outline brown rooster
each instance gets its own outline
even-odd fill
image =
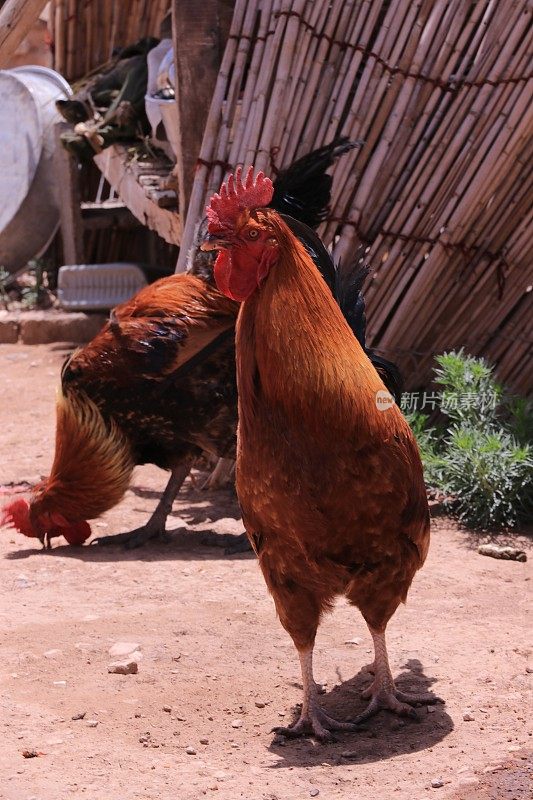
[[[311,258],[278,214],[267,208],[272,192],[272,182],[260,172],[254,182],[252,167],[243,185],[239,171],[213,196],[208,210],[209,236],[203,247],[220,251],[215,266],[215,278],[220,291],[241,303],[236,332],[239,423],[237,457],[237,488],[245,526],[282,623],[294,641],[301,661],[304,695],[300,717],[293,726],[277,730],[289,737],[310,732],[325,741],[333,730],[350,730],[382,708],[413,717],[415,702],[434,699],[407,696],[396,689],[389,665],[385,642],[385,627],[400,603],[404,602],[414,574],[423,564],[429,547],[429,516],[420,457],[412,432],[321,278]],[[371,704],[352,722],[337,722],[320,709],[312,669],[314,640],[322,613],[331,609],[335,596],[344,594],[362,613],[375,643],[374,679],[366,694]],[[382,411],[381,398],[390,399]]]

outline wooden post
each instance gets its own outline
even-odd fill
[[[63,248],[63,260],[66,265],[84,264],[83,231],[83,225],[81,211],[81,199],[78,168],[76,160],[64,147],[60,139],[61,133],[72,128],[66,121],[55,124],[56,146],[54,155],[57,177],[58,198],[60,213],[60,223]]]
[[[6,67],[11,57],[31,28],[46,4],[47,0],[7,0],[0,10],[0,69]]]
[[[175,64],[175,88],[178,111],[178,130],[179,150],[175,169],[179,186],[179,212],[183,226],[185,219],[197,160],[200,150],[206,121],[233,12],[233,3],[228,0],[172,0],[172,21]]]

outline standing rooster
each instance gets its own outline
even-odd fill
[[[219,250],[214,273],[220,291],[241,303],[236,335],[239,418],[237,458],[237,488],[245,526],[282,623],[298,650],[302,671],[304,695],[300,717],[293,726],[278,731],[292,737],[308,732],[325,741],[333,730],[350,730],[382,708],[413,717],[413,704],[429,699],[407,696],[396,689],[389,666],[385,641],[385,626],[406,596],[415,572],[423,565],[429,545],[429,516],[420,457],[411,430],[395,403],[381,411],[376,398],[387,396],[385,386],[346,321],[309,256],[277,212],[267,209],[272,195],[272,181],[250,169],[243,185],[239,171],[212,198],[208,210],[209,236],[203,248]],[[360,609],[374,639],[374,680],[367,692],[371,703],[352,723],[334,721],[319,707],[312,667],[313,646],[321,614],[331,609],[334,597],[343,594]]]

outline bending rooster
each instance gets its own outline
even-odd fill
[[[310,257],[278,213],[267,208],[272,196],[272,182],[260,172],[254,182],[252,167],[243,186],[239,171],[212,198],[208,210],[209,236],[203,248],[219,250],[214,272],[218,288],[228,297],[241,302],[236,331],[237,375],[239,395],[239,416],[236,483],[245,526],[283,625],[293,639],[301,661],[304,695],[300,718],[292,727],[278,729],[283,735],[294,736],[309,732],[324,741],[332,730],[350,730],[382,708],[413,717],[413,703],[435,699],[406,696],[396,689],[389,666],[385,642],[385,628],[400,602],[404,601],[414,575],[424,562],[429,544],[429,515],[420,457],[412,432],[395,403],[380,411],[376,400],[386,388],[326,287]],[[337,722],[319,708],[312,667],[313,646],[320,618],[340,593],[361,610],[372,635],[375,649],[374,680],[368,690],[369,707],[352,722]]]

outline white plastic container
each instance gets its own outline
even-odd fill
[[[58,275],[58,298],[62,307],[66,310],[78,311],[83,310],[107,310],[129,299],[138,291],[148,284],[144,274],[138,265],[131,263],[111,263],[107,264],[71,265],[60,267]]]
[[[147,92],[145,96],[145,104],[147,116],[152,128],[152,141],[158,146],[174,161],[178,151],[177,133],[178,129],[178,114],[177,105],[174,99],[162,99],[154,96],[162,84],[169,84],[174,85],[175,80],[173,47],[171,39],[163,39],[157,47],[153,48],[147,56],[148,70]],[[165,140],[161,136],[161,122],[164,128]]]
[[[61,119],[55,107],[55,100],[68,98],[72,93],[70,87],[61,75],[48,68],[39,66],[26,66],[0,72],[0,265],[13,272],[44,251],[57,229],[59,216],[55,185],[56,181],[53,158],[55,146],[54,124]]]

